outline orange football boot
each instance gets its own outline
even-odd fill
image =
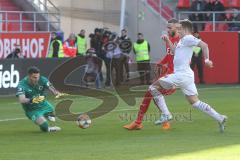
[[[162,129],[164,130],[168,130],[172,127],[171,126],[169,122],[164,122],[162,125]]]
[[[137,124],[135,121],[131,123],[123,126],[123,128],[130,130],[139,130],[143,128],[143,125],[141,124]]]

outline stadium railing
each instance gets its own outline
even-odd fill
[[[156,14],[161,16],[165,19],[168,20],[172,18],[173,18],[174,13],[173,12],[171,9],[164,1],[160,0],[143,0],[143,4],[144,3]]]
[[[27,2],[33,7],[30,12],[29,10],[23,11],[9,11],[1,10],[0,13],[0,32],[4,33],[9,32],[30,32],[45,31],[49,32],[54,31],[60,31],[60,22],[61,24],[60,17],[60,10],[49,0],[27,0]]]
[[[236,16],[237,15],[238,15],[240,20],[240,11],[234,11],[214,12],[200,12],[184,11],[180,11],[176,13],[176,18],[179,20],[188,18],[189,20],[189,16],[193,14],[200,14],[204,15],[209,14],[212,20],[206,21],[207,20],[199,21],[192,21],[193,24],[198,25],[203,25],[204,27],[203,31],[214,31],[212,32],[219,31],[239,31],[240,29],[240,21],[232,20],[231,21],[225,20],[217,20],[218,16],[220,15],[224,15],[231,14]],[[224,24],[230,25],[231,24],[237,25],[239,26],[239,30],[229,30],[229,27],[224,27]]]
[[[20,11],[0,11],[1,18],[0,20],[0,24],[2,25],[1,29],[2,28],[1,32],[17,32],[32,31],[34,32],[39,31],[37,26],[38,26],[39,23],[44,24],[46,25],[46,29],[40,31],[46,31],[50,32],[51,30],[51,24],[53,24],[59,26],[59,27],[56,28],[60,28],[60,22],[60,18],[54,20],[49,18],[59,13],[49,12],[38,12]],[[34,25],[32,30],[26,29],[23,27],[27,24],[26,23]],[[45,20],[43,19],[39,20],[36,18],[43,15],[47,18]],[[24,18],[29,14],[33,15],[33,19]],[[16,18],[11,18],[9,17],[14,17]],[[14,29],[10,29],[13,27],[14,27]],[[12,25],[11,26],[11,27],[8,26]]]
[[[40,12],[47,12],[52,14],[45,15],[44,13],[44,15],[46,19],[50,19],[51,23],[52,21],[51,25],[52,25],[58,30],[60,30],[60,10],[49,0],[28,0],[29,3],[32,3],[36,10]],[[52,22],[57,22],[55,23]]]

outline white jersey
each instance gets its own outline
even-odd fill
[[[193,46],[197,46],[201,40],[197,38],[192,35],[187,35],[180,39],[180,40],[177,45],[175,50],[174,61],[173,60],[174,66],[174,73],[182,73],[189,74],[193,76],[194,75],[193,72],[190,67],[190,64],[193,53],[193,49],[192,48]]]

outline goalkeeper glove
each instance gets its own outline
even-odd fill
[[[38,96],[30,99],[30,103],[38,104],[39,103],[43,101],[44,101],[45,97],[43,96]]]
[[[54,97],[57,99],[62,97],[65,96],[70,95],[66,93],[59,93]]]

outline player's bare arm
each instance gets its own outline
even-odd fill
[[[172,43],[167,35],[163,35],[161,38],[164,40],[167,45],[169,45],[170,49],[173,54],[175,53],[175,50],[176,46]]]
[[[49,90],[53,93],[51,94],[54,94],[55,98],[59,98],[65,96],[69,95],[68,94],[59,92],[56,88],[55,90],[55,88],[51,83],[49,86]]]
[[[19,95],[18,99],[19,97],[19,101],[21,104],[25,104],[30,103],[30,99],[29,98],[25,98],[27,97],[23,94],[21,95]]]
[[[31,98],[25,98],[27,97],[23,94],[21,95],[19,95],[19,102],[22,104],[30,104],[28,103],[32,104],[32,103],[36,104],[41,102],[44,101],[45,97],[43,96],[37,96],[33,98],[29,99]]]
[[[56,89],[55,88],[51,83],[49,86],[49,89],[54,96],[56,96],[60,94],[60,92]]]
[[[209,59],[209,49],[207,43],[206,43],[202,41],[200,41],[198,45],[202,50],[203,54],[205,58],[205,65],[210,68],[214,67],[213,66],[213,62]]]

